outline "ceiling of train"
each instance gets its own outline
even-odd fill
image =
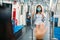
[[[50,1],[51,0],[2,0],[5,1],[17,1],[21,3],[29,3],[29,2],[33,4],[43,4],[41,5],[49,7]],[[53,0],[54,4],[56,0]]]
[[[49,7],[50,0],[15,0],[21,3],[29,3],[29,2],[33,4],[43,4],[41,5]],[[15,1],[13,0],[9,0],[10,1]],[[7,1],[7,0],[3,0],[3,1]]]
[[[45,5],[48,6],[49,6],[50,2],[50,0],[1,0],[4,1],[17,1],[21,3],[30,3],[28,2],[35,4],[33,3],[39,4],[39,3],[45,6]],[[57,0],[53,0],[53,3],[57,2],[55,1]]]
[[[50,5],[50,0],[8,0],[8,1],[12,1],[17,1],[21,3],[32,3],[32,5],[35,4],[41,4],[46,8],[44,9],[48,9]],[[56,3],[56,0],[53,0],[53,3]],[[7,1],[5,0],[2,1]]]

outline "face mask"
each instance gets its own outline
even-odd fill
[[[41,8],[38,7],[37,10],[39,12],[41,12]]]

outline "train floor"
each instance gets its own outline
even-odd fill
[[[32,40],[32,32],[31,27],[28,27],[27,25],[27,31],[20,39],[20,37],[16,40]],[[50,22],[47,20],[46,19],[45,26],[46,27],[48,27],[48,29],[45,35],[44,40],[50,40],[50,33],[51,35],[50,30]],[[34,30],[33,32],[33,40],[37,40],[36,39],[34,35]],[[35,27],[33,26],[32,26],[33,28]],[[25,31],[25,30],[24,29],[24,31]]]
[[[28,27],[26,34],[22,36],[22,38],[19,37],[17,40],[32,40],[32,30],[29,28]],[[48,26],[49,29],[45,35],[44,40],[50,40],[50,28]],[[36,39],[34,35],[34,30],[33,32],[33,40],[37,40]]]

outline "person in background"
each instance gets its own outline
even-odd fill
[[[29,12],[27,12],[26,16],[26,20],[27,26],[30,26],[31,24],[31,15],[30,17]]]

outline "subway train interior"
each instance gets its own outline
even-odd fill
[[[42,39],[40,35],[38,35],[41,39],[46,40],[60,40],[60,0],[0,0],[0,40],[3,40],[6,36],[6,40],[37,40],[37,37],[36,37],[34,29],[36,28],[36,25],[34,24],[35,20],[38,20],[36,19],[35,18],[37,14],[36,13],[37,7],[38,5],[42,6],[42,12],[43,10],[42,14],[43,12],[45,16],[45,19],[43,19],[44,23],[44,28],[48,28],[43,38]],[[40,29],[43,30],[39,33],[42,33],[44,29]]]

